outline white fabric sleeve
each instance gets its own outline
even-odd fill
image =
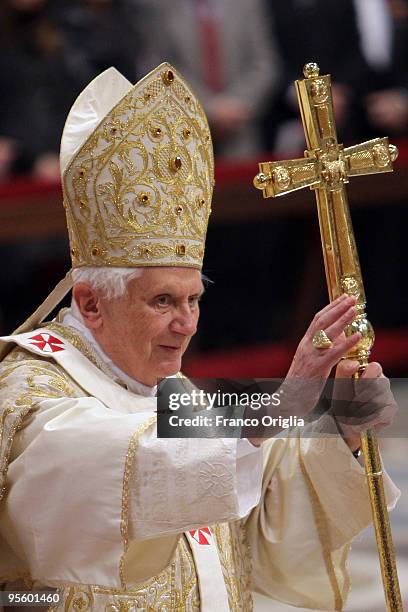
[[[259,503],[261,495],[263,463],[263,453],[261,447],[257,447],[252,444],[246,439],[239,439],[237,446],[237,460],[236,464],[237,476],[237,491],[239,507],[239,514],[244,517]]]
[[[257,498],[256,486],[242,504],[238,495],[251,480],[252,470],[258,469],[256,452],[248,452],[242,456],[237,456],[237,440],[157,439],[153,416],[147,412],[121,413],[108,408],[98,400],[90,397],[65,398],[39,400],[34,417],[28,417],[24,428],[16,435],[8,475],[8,493],[0,511],[0,532],[15,555],[27,569],[32,578],[49,585],[65,583],[95,584],[115,588],[123,588],[123,570],[133,539],[139,540],[138,557],[137,579],[146,578],[163,569],[170,561],[181,531],[242,518]],[[153,545],[146,538],[155,538]],[[148,559],[149,550],[154,557]]]
[[[371,522],[371,510],[364,470],[340,436],[324,438],[312,438],[280,437],[264,441],[264,468],[261,503],[251,512],[246,522],[246,533],[252,556],[254,587],[256,591],[290,605],[321,610],[344,609],[350,582],[346,564],[350,541]],[[399,492],[385,473],[384,481],[386,496],[389,509],[393,508],[399,496]]]
[[[262,451],[250,444],[247,440],[225,439],[201,439],[197,438],[157,439],[155,428],[151,428],[139,441],[138,449],[135,454],[134,474],[130,488],[130,532],[132,538],[141,540],[177,532],[190,530],[222,522],[244,518],[260,499],[262,475]]]

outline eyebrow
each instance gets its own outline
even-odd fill
[[[167,287],[163,287],[163,288],[155,290],[153,287],[152,295],[156,297],[156,296],[165,295],[175,295],[174,290],[174,288]],[[205,288],[203,285],[199,291],[195,291],[188,294],[190,296],[199,296],[201,297],[205,292]]]

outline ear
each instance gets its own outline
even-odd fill
[[[101,328],[103,320],[102,318],[100,298],[98,293],[90,284],[83,282],[79,282],[74,285],[72,292],[78,308],[85,324],[89,329],[94,330]]]

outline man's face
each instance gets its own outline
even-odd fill
[[[199,316],[199,300],[203,292],[200,271],[187,268],[149,268],[144,270],[142,277],[129,281],[127,293],[121,298],[110,300],[100,299],[100,305],[103,324],[100,330],[95,335],[101,346],[119,368],[140,382],[150,386],[156,385],[158,378],[174,374],[180,370],[182,356],[196,330]]]

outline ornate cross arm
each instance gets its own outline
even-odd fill
[[[256,188],[262,190],[264,198],[280,196],[305,187],[311,187],[319,184],[320,178],[319,165],[317,159],[310,159],[301,158],[279,162],[269,162],[259,163],[259,167],[260,171],[254,179],[254,184]]]
[[[263,198],[276,197],[306,187],[312,188],[326,185],[328,189],[335,190],[340,184],[349,182],[349,177],[387,172],[393,171],[393,162],[397,159],[398,151],[394,145],[389,144],[388,138],[378,138],[344,149],[342,145],[335,143],[327,143],[324,152],[320,149],[305,151],[305,157],[292,160],[269,162],[260,162],[259,167],[260,172],[254,178],[254,186],[263,191]]]
[[[313,63],[306,65],[304,71],[305,79],[296,81],[296,86],[307,145],[303,159],[259,163],[259,172],[254,179],[255,188],[261,189],[264,197],[275,197],[306,187],[313,189],[316,196],[325,268],[330,300],[334,299],[344,292],[357,297],[356,318],[345,330],[347,336],[359,331],[363,337],[347,356],[358,359],[362,366],[367,365],[374,340],[374,331],[365,314],[366,299],[350,215],[345,185],[351,176],[389,172],[398,154],[396,147],[390,145],[387,138],[378,138],[346,149],[338,143],[334,118],[330,75],[320,76],[318,66]],[[370,430],[361,434],[361,446],[363,451],[386,600],[388,611],[402,612],[402,606],[391,533],[382,480],[382,466],[375,432]]]
[[[378,138],[344,149],[344,155],[347,171],[347,177],[353,176],[373,174],[393,171],[393,162],[398,158],[398,150],[396,146],[389,143],[388,138]]]

